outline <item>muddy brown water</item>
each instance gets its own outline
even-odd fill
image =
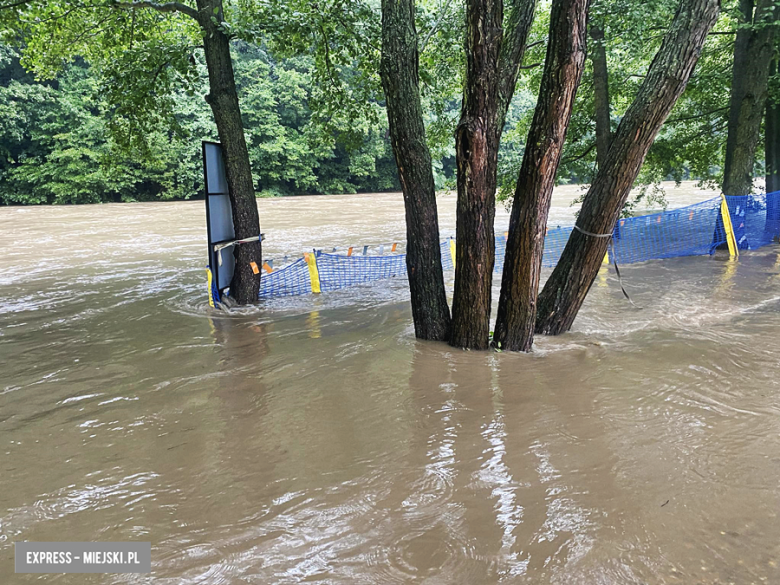
[[[779,404],[780,249],[773,246],[745,254],[734,264],[721,255],[656,261],[624,267],[626,284],[641,311],[623,301],[611,271],[600,275],[571,334],[539,339],[533,355],[468,352],[414,340],[405,282],[394,280],[323,295],[265,302],[256,308],[225,315],[207,309],[204,272],[205,238],[203,201],[201,202],[0,209],[0,583],[403,583],[706,584],[780,583],[780,408]],[[259,207],[269,255],[295,255],[308,248],[404,241],[403,204],[398,194],[260,200]],[[153,573],[146,575],[14,575],[13,542],[22,541],[152,541]],[[550,223],[571,224],[573,187],[557,191]],[[442,235],[454,232],[454,198],[440,198]],[[698,201],[713,195],[687,187],[670,195],[674,206]],[[505,227],[508,214],[498,211],[497,227]]]

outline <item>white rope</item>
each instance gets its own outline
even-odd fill
[[[573,228],[587,236],[598,238],[612,238],[608,244],[611,249],[613,263],[622,293],[632,306],[638,309],[642,309],[635,304],[626,291],[618,265],[616,257],[614,242],[613,233],[605,234],[597,234],[585,231],[575,224]]]
[[[237,245],[254,242],[255,241],[262,241],[262,233],[257,236],[251,237],[249,238],[239,239],[214,245],[214,252],[216,252],[218,257],[218,265],[222,267],[222,258],[221,251],[226,248]]]
[[[586,231],[581,228],[575,224],[573,228],[587,236],[599,238],[605,238],[612,237],[613,233],[612,232],[607,234],[597,234]]]

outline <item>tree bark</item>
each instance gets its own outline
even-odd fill
[[[740,10],[743,24],[760,26],[746,26],[738,30],[735,43],[726,152],[724,169],[723,192],[727,195],[744,195],[752,192],[755,155],[760,136],[760,128],[766,102],[770,62],[774,55],[774,27],[769,24],[776,20],[776,11],[773,0],[758,0],[755,9],[753,0],[740,0]]]
[[[418,65],[418,37],[415,25],[414,0],[382,0],[382,42],[381,75],[385,95],[391,140],[405,202],[407,234],[407,253],[406,258],[413,318],[416,338],[443,341],[449,338],[451,321],[444,284],[435,189],[430,152],[427,144],[419,90]]]
[[[536,306],[547,221],[555,177],[572,112],[573,104],[584,66],[586,51],[586,24],[590,0],[554,0],[552,5],[548,47],[538,101],[526,143],[526,148],[516,187],[510,220],[499,303],[493,342],[495,346],[512,351],[530,351],[532,347],[536,312]]]
[[[585,198],[576,224],[579,229],[596,234],[610,234],[618,218],[653,140],[687,83],[698,59],[703,44],[720,11],[720,0],[683,0],[641,87],[636,97],[619,124],[604,164],[599,170]],[[609,239],[589,236],[575,228],[557,265],[539,297],[536,331],[543,334],[559,334],[570,328],[597,274],[608,247]]]
[[[229,38],[220,26],[223,21],[223,9],[222,0],[197,0],[198,15],[197,20],[203,31],[203,44],[209,79],[209,93],[206,97],[214,116],[222,148],[231,204],[236,239],[243,239],[258,236],[260,232],[258,212],[247,146],[245,139],[230,50]],[[240,305],[257,302],[259,296],[262,260],[262,245],[260,241],[234,246],[235,270],[230,286],[230,295]],[[251,263],[258,267],[257,274]]]
[[[771,193],[776,191],[780,191],[780,102],[776,99],[768,99],[766,105],[765,130],[765,154],[766,176],[766,192]],[[772,62],[770,69],[770,78],[778,74],[778,60],[776,57]]]
[[[454,346],[472,349],[487,349],[489,344],[489,322],[491,306],[491,290],[495,251],[494,232],[495,196],[499,134],[498,129],[498,70],[502,36],[503,5],[501,0],[468,0],[466,12],[467,36],[466,46],[467,60],[466,86],[464,90],[460,120],[456,132],[457,193],[456,257],[452,336],[449,342]]]
[[[499,139],[503,132],[507,112],[514,94],[529,35],[533,21],[537,0],[512,0],[509,6],[509,13],[504,31],[499,63],[498,97],[499,103],[497,122],[497,129],[499,133]]]
[[[456,131],[457,196],[456,258],[451,345],[471,349],[488,349],[492,275],[495,258],[494,222],[498,148],[503,129],[506,112],[513,95],[536,0],[517,0],[512,6],[505,39],[503,28],[503,0],[468,0],[466,10],[466,47],[467,63],[466,80],[459,124]]]
[[[611,120],[607,62],[604,44],[604,29],[599,25],[591,22],[590,29],[590,36],[592,40],[589,53],[593,69],[594,91],[594,109],[595,113],[597,164],[598,168],[603,168],[611,141]]]
[[[767,99],[765,121],[765,152],[767,207],[765,226],[766,235],[772,239],[776,239],[780,233],[780,182],[780,102],[776,99]],[[775,56],[770,67],[770,78],[778,74],[778,58]]]

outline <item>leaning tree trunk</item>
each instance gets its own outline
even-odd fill
[[[209,79],[209,92],[206,99],[212,109],[222,147],[236,238],[241,239],[259,236],[259,218],[248,152],[244,134],[231,57],[229,39],[220,26],[223,16],[222,0],[197,0],[198,21],[203,31],[203,44]],[[240,305],[258,301],[260,286],[260,271],[257,267],[262,266],[262,246],[260,241],[234,246],[235,270],[230,287],[230,294]]]
[[[585,198],[574,230],[557,265],[539,297],[536,331],[543,334],[559,334],[570,328],[600,268],[609,243],[609,238],[598,238],[582,233],[611,234],[649,148],[671,109],[683,91],[698,59],[703,44],[720,11],[720,0],[683,0],[681,5],[637,95],[618,126],[604,165],[598,172]]]
[[[547,221],[555,177],[572,111],[575,95],[581,79],[586,53],[586,24],[590,0],[554,0],[551,11],[548,47],[538,101],[526,143],[526,148],[516,187],[510,221],[498,310],[493,342],[495,346],[512,351],[530,351],[532,347],[538,291]]]
[[[499,60],[498,107],[496,126],[500,137],[503,133],[506,115],[510,104],[513,97],[532,24],[537,0],[512,0],[509,5],[509,12],[503,38]]]
[[[598,168],[603,167],[611,141],[611,119],[607,61],[604,43],[604,29],[593,22],[590,26],[590,34],[592,41],[589,53],[593,70],[595,123],[596,129],[596,156]]]
[[[391,139],[403,192],[406,212],[407,240],[406,258],[412,309],[416,337],[431,340],[448,340],[450,331],[450,314],[444,284],[435,189],[430,152],[427,144],[419,90],[418,67],[418,40],[415,24],[414,0],[382,0],[382,43],[381,76],[385,94]]]
[[[466,45],[467,61],[466,79],[460,119],[456,132],[457,192],[456,258],[451,345],[471,349],[487,349],[489,345],[489,323],[491,307],[491,292],[495,250],[494,231],[495,195],[497,180],[497,161],[500,132],[498,128],[499,84],[499,57],[501,52],[503,11],[502,0],[468,0],[466,13],[467,35]]]
[[[744,195],[752,192],[755,155],[760,136],[760,130],[766,102],[770,62],[774,54],[774,26],[769,25],[777,18],[773,0],[758,0],[753,18],[753,0],[740,0],[740,11],[744,23],[758,26],[741,28],[738,32],[735,44],[724,174],[723,191],[727,195]]]

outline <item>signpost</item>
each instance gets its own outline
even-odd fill
[[[202,146],[204,170],[209,265],[213,278],[214,286],[220,295],[230,284],[234,273],[235,263],[232,246],[221,251],[218,246],[235,240],[235,236],[231,206],[221,145],[218,143],[203,141]]]

